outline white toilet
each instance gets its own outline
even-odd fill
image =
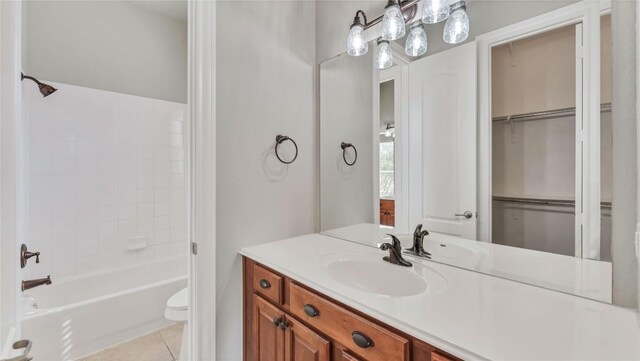
[[[187,361],[187,332],[188,312],[188,288],[184,288],[169,298],[166,304],[165,314],[165,318],[172,321],[184,323],[184,327],[179,358],[179,361]]]

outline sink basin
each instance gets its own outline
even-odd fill
[[[396,297],[413,296],[425,293],[430,289],[442,289],[446,283],[438,273],[424,266],[414,263],[413,267],[405,267],[391,264],[382,260],[385,252],[373,253],[362,253],[333,254],[325,257],[323,261],[328,275],[334,280],[344,286],[369,293]]]
[[[483,250],[478,247],[473,247],[466,245],[457,244],[450,242],[427,239],[424,242],[424,249],[431,253],[434,259],[439,258],[450,259],[454,259],[458,260],[463,259],[477,259],[483,255]]]

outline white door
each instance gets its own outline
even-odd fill
[[[476,143],[476,42],[471,42],[411,63],[409,67],[410,97],[410,130],[411,213],[412,227],[421,222],[426,230],[476,240],[476,172],[477,168]]]

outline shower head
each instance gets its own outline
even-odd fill
[[[28,79],[32,80],[33,81],[38,85],[40,91],[44,98],[51,94],[58,90],[57,89],[45,83],[43,83],[39,81],[35,78],[30,76],[25,75],[21,72],[21,80]]]

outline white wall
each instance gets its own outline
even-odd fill
[[[315,33],[315,3],[311,1],[219,1],[217,5],[217,234],[216,284],[217,300],[217,360],[242,360],[242,283],[241,258],[237,253],[240,248],[318,231],[318,196],[316,100]],[[273,150],[276,134],[284,134],[293,138],[299,146],[299,158],[288,167],[276,160]]]
[[[39,78],[92,88],[185,103],[187,95],[187,23],[134,4],[128,1],[25,1],[23,8],[25,12],[23,62],[24,72]]]
[[[328,230],[360,223],[373,223],[374,200],[373,145],[374,126],[373,117],[373,56],[369,54],[359,57],[351,57],[344,54],[324,62],[320,66],[320,142],[321,158],[320,163],[321,175],[321,230]],[[341,142],[351,143],[357,148],[358,157],[354,166],[348,166],[343,159]]]
[[[318,38],[317,49],[317,61],[321,62],[346,51],[346,41],[349,29],[356,11],[360,9],[364,10],[370,20],[382,14],[386,2],[366,0],[358,1],[354,0],[346,1],[317,0],[317,33],[323,36]],[[542,1],[534,0],[523,0],[519,1],[471,1],[466,4],[470,21],[470,33],[467,41],[472,41],[477,36],[488,32],[550,11],[573,3],[575,0]],[[443,22],[437,24],[425,26],[429,44],[427,56],[449,48],[454,47],[442,41]],[[404,39],[400,39],[400,44],[404,45]],[[370,51],[373,46],[370,42]],[[381,33],[378,28],[377,34]]]
[[[28,136],[26,140],[26,169],[28,176],[27,231],[25,241],[31,251],[41,251],[41,262],[37,265],[32,258],[25,270],[26,276],[31,278],[51,275],[55,282],[58,277],[77,275],[186,253],[186,200],[184,172],[186,106],[182,104],[51,82],[59,90],[46,98],[42,97],[34,83],[23,82],[23,96],[24,118]],[[127,250],[133,239],[144,242],[148,245],[140,250]]]

